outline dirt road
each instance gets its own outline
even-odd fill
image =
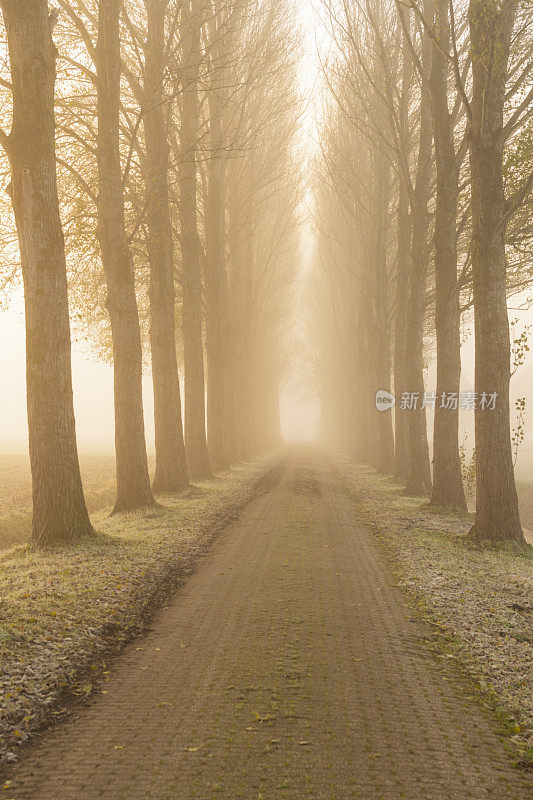
[[[315,451],[297,451],[286,459],[269,491],[250,504],[237,522],[225,530],[169,608],[159,613],[148,636],[125,650],[94,703],[48,733],[15,770],[12,785],[2,796],[30,800],[149,800],[271,800],[315,798],[322,800],[419,800],[461,800],[465,798],[525,798],[532,787],[511,767],[494,732],[493,720],[471,697],[458,675],[435,659],[427,644],[431,631],[414,619],[367,529],[354,518],[350,502],[336,481],[334,469]]]

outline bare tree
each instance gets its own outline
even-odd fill
[[[430,86],[436,168],[436,196],[434,250],[435,288],[435,325],[437,349],[437,398],[459,395],[461,370],[460,339],[460,294],[457,288],[457,223],[460,168],[465,154],[464,137],[456,150],[454,131],[454,114],[449,108],[448,92],[451,54],[449,0],[435,0],[435,21]],[[443,400],[437,400],[435,411],[433,449],[433,487],[430,504],[440,507],[450,506],[466,511],[466,501],[462,478],[459,451],[459,406],[448,408]]]
[[[226,144],[223,120],[223,112],[226,93],[225,72],[231,53],[229,38],[231,27],[228,20],[231,9],[225,8],[224,3],[213,0],[213,8],[209,21],[209,89],[208,93],[209,115],[209,139],[210,155],[207,166],[208,174],[205,213],[206,265],[205,272],[206,304],[207,402],[207,439],[211,465],[215,471],[226,469],[234,458],[231,437],[231,408],[228,404],[227,342],[225,338],[228,328],[227,311],[226,238]]]
[[[181,114],[180,137],[181,151],[179,203],[181,230],[182,284],[183,305],[182,312],[182,329],[184,353],[184,426],[187,461],[190,474],[193,478],[208,478],[211,474],[206,434],[204,360],[202,334],[202,286],[201,267],[202,249],[198,228],[197,203],[197,165],[200,131],[200,69],[202,64],[201,43],[201,32],[203,21],[203,8],[199,0],[191,0],[190,8],[184,7],[181,29],[182,46],[181,87]]]
[[[397,238],[394,349],[394,390],[396,398],[395,411],[395,476],[405,483],[409,477],[409,445],[407,416],[401,407],[401,395],[408,390],[406,374],[406,333],[409,295],[410,251],[410,198],[411,182],[409,172],[412,139],[409,122],[409,104],[412,88],[413,66],[407,43],[409,28],[404,16],[401,52],[402,56],[401,83],[397,115],[397,142],[396,155],[398,177]]]
[[[524,542],[520,521],[511,452],[509,410],[510,344],[506,294],[506,270],[505,233],[508,220],[531,187],[533,176],[528,175],[515,196],[506,202],[503,179],[503,150],[506,139],[531,99],[531,92],[504,124],[504,110],[510,46],[518,4],[515,0],[477,0],[469,4],[469,20],[473,82],[471,104],[466,100],[470,126],[470,148],[472,211],[472,249],[473,295],[475,319],[475,386],[479,401],[475,413],[476,447],[476,516],[472,534],[482,540]],[[492,395],[496,401],[494,407],[480,401]]]
[[[432,153],[432,138],[430,96],[424,79],[421,86],[419,135],[416,174],[411,201],[411,238],[409,295],[406,331],[406,382],[408,390],[419,401],[416,406],[408,411],[409,447],[409,476],[407,482],[407,492],[414,494],[431,493],[432,484],[427,434],[426,413],[422,400],[425,391],[423,371],[423,353],[424,321],[426,310],[426,290],[430,251],[429,230],[429,211],[428,206],[431,187]],[[421,30],[421,68],[425,76],[429,76],[432,57],[432,43],[427,31]],[[424,0],[424,15],[431,18],[434,0]]]
[[[102,260],[107,282],[107,307],[110,317],[113,339],[115,414],[115,434],[118,494],[115,511],[126,511],[153,503],[148,472],[144,426],[142,392],[142,353],[133,264],[125,230],[123,185],[119,145],[120,85],[121,66],[119,28],[120,0],[99,0],[98,19],[98,40],[94,56],[97,70],[98,116],[97,152],[99,185],[98,202],[98,233]]]
[[[279,389],[283,376],[286,351],[287,321],[294,298],[292,286],[295,272],[295,234],[301,183],[299,166],[294,164],[293,149],[300,105],[295,92],[295,67],[299,44],[292,25],[290,4],[285,0],[271,0],[246,6],[249,13],[241,16],[237,39],[240,43],[240,57],[229,62],[227,71],[229,91],[225,114],[228,148],[226,171],[229,325],[228,372],[231,378],[236,453],[241,458],[272,447],[280,440]]]
[[[147,162],[146,191],[148,238],[148,254],[150,266],[150,301],[152,368],[154,395],[156,466],[153,484],[154,491],[176,491],[188,485],[187,465],[182,426],[180,390],[176,349],[174,267],[174,245],[170,218],[168,177],[169,163],[169,147],[167,135],[169,111],[169,102],[165,104],[164,81],[166,71],[165,24],[168,0],[145,0],[147,19],[147,36],[145,46],[145,83],[143,101],[143,116]]]

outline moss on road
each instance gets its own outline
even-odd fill
[[[101,798],[108,800],[216,800],[356,800],[524,799],[532,785],[511,765],[495,733],[494,717],[472,700],[468,685],[453,664],[436,661],[429,645],[431,629],[419,622],[397,586],[369,529],[358,520],[352,502],[333,469],[315,451],[299,451],[284,462],[274,485],[266,483],[266,493],[249,504],[243,516],[223,531],[172,603],[158,615],[150,632],[139,643],[128,647],[110,671],[105,687],[88,709],[52,730],[10,775],[9,796],[29,800],[69,800]]]

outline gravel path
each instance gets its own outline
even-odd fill
[[[300,451],[288,456],[272,489],[248,505],[238,521],[225,530],[170,606],[160,613],[146,637],[128,648],[114,666],[101,693],[89,707],[51,730],[14,769],[3,797],[31,800],[108,800],[302,800],[313,797],[322,800],[419,800],[461,800],[465,798],[526,798],[532,785],[510,765],[494,732],[494,721],[468,695],[469,688],[451,666],[438,664],[430,652],[431,630],[418,622],[394,583],[370,532],[353,517],[351,503],[318,451]]]

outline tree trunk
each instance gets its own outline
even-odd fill
[[[477,539],[497,542],[512,541],[524,543],[517,502],[510,437],[509,387],[510,377],[510,343],[506,296],[505,228],[504,222],[505,202],[502,169],[504,140],[503,131],[503,112],[510,43],[517,4],[511,0],[498,4],[492,0],[476,0],[470,3],[469,16],[473,71],[473,94],[471,108],[470,158],[472,178],[472,248],[473,292],[475,319],[475,388],[478,398],[475,414],[476,454],[476,515],[472,535]],[[480,399],[495,394],[495,409],[483,407]]]
[[[215,471],[221,471],[230,467],[226,447],[226,429],[225,406],[226,398],[225,375],[226,365],[224,359],[225,354],[224,337],[225,331],[223,291],[224,290],[222,273],[225,267],[225,168],[222,141],[220,86],[214,81],[209,93],[211,140],[211,151],[208,167],[208,192],[205,217],[206,253],[206,272],[205,276],[206,298],[206,342],[207,364],[207,437],[209,454],[212,466]]]
[[[150,267],[150,294],[152,373],[153,379],[156,465],[153,486],[154,492],[176,492],[188,485],[187,466],[183,436],[180,390],[176,349],[174,269],[173,242],[169,206],[168,172],[169,150],[164,109],[163,86],[165,63],[164,25],[168,0],[146,0],[148,34],[145,47],[145,71],[144,126],[147,161],[146,189],[147,199],[148,251]]]
[[[459,451],[459,408],[448,408],[440,399],[449,394],[459,396],[461,367],[460,342],[460,317],[459,294],[457,290],[457,254],[456,241],[459,165],[455,150],[453,125],[448,108],[448,79],[450,39],[448,0],[436,0],[436,34],[438,46],[434,44],[431,74],[431,103],[435,149],[437,180],[434,247],[436,294],[435,322],[437,349],[437,397],[434,422],[433,457],[433,488],[430,505],[441,507],[448,506],[463,510],[467,508],[462,478]]]
[[[360,455],[362,463],[377,467],[378,461],[378,444],[379,440],[377,415],[375,405],[376,345],[376,330],[373,310],[372,291],[368,292],[364,289],[360,292],[357,334],[359,355],[359,404],[361,419],[361,428]]]
[[[183,54],[180,137],[182,158],[180,169],[180,199],[179,204],[181,228],[182,281],[182,328],[184,356],[184,430],[187,461],[190,477],[201,480],[212,477],[206,436],[204,357],[203,351],[202,326],[201,244],[198,232],[197,211],[197,153],[200,122],[199,91],[199,68],[201,61],[200,41],[202,20],[201,6],[198,0],[192,0],[189,12],[184,6],[184,18],[182,24],[182,46]]]
[[[402,78],[399,114],[400,132],[398,174],[397,251],[396,276],[396,303],[395,314],[394,359],[395,426],[394,430],[395,440],[395,477],[406,484],[409,477],[409,454],[408,421],[407,415],[401,408],[401,397],[403,392],[407,391],[406,370],[406,339],[409,293],[410,259],[410,207],[409,186],[410,182],[409,167],[411,148],[411,140],[409,126],[409,104],[411,89],[413,66],[407,43],[407,34],[402,25]]]
[[[77,454],[71,368],[71,346],[64,241],[59,212],[55,154],[54,94],[56,52],[52,39],[47,1],[41,0],[1,0],[8,41],[13,90],[13,121],[11,134],[3,142],[10,160],[12,180],[10,189],[19,239],[24,286],[26,321],[26,357],[29,442],[33,497],[32,543],[41,547],[74,542],[93,532],[84,499]]]
[[[406,389],[418,398],[417,408],[402,412],[408,415],[409,446],[409,477],[406,491],[411,494],[429,494],[432,488],[425,408],[422,408],[425,388],[423,370],[423,347],[427,273],[429,258],[429,218],[428,205],[430,192],[432,159],[432,138],[429,93],[423,82],[421,92],[419,145],[416,180],[411,205],[410,287],[406,336]],[[428,34],[423,34],[422,65],[428,75],[431,62],[432,45]],[[427,19],[431,19],[432,1],[424,3],[424,10]]]
[[[409,457],[408,418],[405,411],[401,409],[401,397],[403,392],[407,391],[406,368],[406,334],[409,296],[410,252],[410,228],[409,195],[402,181],[400,180],[397,219],[398,228],[397,237],[396,293],[395,331],[394,348],[394,390],[396,403],[395,408],[395,462],[394,473],[396,478],[406,483],[409,477]]]
[[[225,441],[226,457],[230,465],[238,461],[237,443],[235,427],[236,410],[235,397],[235,373],[234,368],[235,342],[235,332],[229,309],[229,290],[227,273],[224,260],[221,272],[221,293],[220,298],[222,326],[222,345],[224,353],[224,416],[225,432],[224,437]]]
[[[361,380],[363,367],[360,340],[361,319],[360,296],[360,288],[351,285],[349,295],[352,302],[354,311],[347,328],[348,335],[351,340],[350,344],[351,354],[351,366],[353,371],[351,380],[350,399],[349,407],[352,420],[352,430],[351,453],[361,464],[363,459],[365,432],[365,422],[362,412],[362,403]]]
[[[248,295],[248,284],[253,262],[252,242],[248,240],[251,196],[245,195],[243,203],[243,175],[239,172],[239,179],[230,188],[228,201],[230,258],[232,279],[231,284],[231,302],[234,331],[232,348],[229,354],[231,359],[231,371],[234,390],[235,418],[235,441],[237,457],[244,460],[250,456],[250,440],[248,428],[249,414],[248,389],[247,385],[249,378],[249,343],[250,336],[249,327],[250,301]]]
[[[376,178],[375,182],[376,198],[376,263],[375,267],[376,277],[376,314],[377,318],[376,333],[377,355],[376,369],[377,383],[376,390],[384,390],[390,393],[391,385],[391,350],[387,260],[389,220],[390,180],[390,169],[388,161],[377,151],[375,158]],[[379,446],[377,462],[377,471],[382,474],[392,474],[394,467],[394,439],[392,423],[392,411],[389,409],[378,413],[378,424]]]
[[[119,109],[120,87],[119,0],[99,0],[98,38],[96,54],[98,82],[98,123],[97,152],[99,183],[98,214],[98,234],[103,265],[107,283],[107,305],[112,329],[114,368],[115,432],[118,497],[114,511],[127,511],[153,503],[147,466],[142,395],[142,355],[138,312],[135,292],[133,264],[126,237],[119,144]]]

